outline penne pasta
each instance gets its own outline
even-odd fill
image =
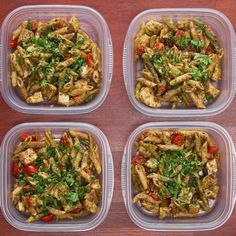
[[[101,174],[102,168],[100,161],[99,147],[91,135],[86,133],[89,137],[85,143],[84,139],[80,140],[77,136],[70,135],[79,133],[82,137],[83,132],[76,130],[65,131],[62,135],[54,137],[50,130],[46,130],[41,135],[37,132],[33,133],[24,133],[20,135],[21,143],[20,141],[12,157],[12,172],[15,179],[15,183],[11,192],[11,199],[17,210],[22,214],[27,214],[28,217],[26,221],[30,223],[40,220],[46,222],[54,220],[79,218],[90,214],[94,214],[98,212],[99,208],[101,190],[101,186],[99,178],[99,174]]]
[[[219,160],[220,156],[219,151],[213,140],[208,133],[200,130],[190,129],[163,130],[159,129],[144,130],[137,138],[135,144],[137,153],[131,158],[131,177],[134,188],[134,195],[132,200],[133,204],[137,204],[147,211],[158,215],[161,220],[168,217],[179,218],[197,217],[203,212],[208,213],[214,205],[211,202],[216,200],[220,189],[217,177],[219,170]]]
[[[43,102],[46,104],[62,106],[77,106],[81,104],[87,103],[93,99],[99,91],[102,80],[101,65],[101,52],[99,46],[90,37],[85,31],[81,29],[79,20],[73,16],[68,22],[66,18],[56,17],[46,22],[42,22],[35,20],[29,20],[22,22],[12,34],[12,52],[10,55],[11,71],[10,76],[12,87],[19,87],[21,97],[27,103],[37,104]],[[82,80],[86,81],[86,86],[77,90],[77,85]]]
[[[137,77],[134,91],[136,99],[147,106],[153,108],[158,109],[163,106],[167,107],[169,106],[173,109],[180,107],[195,107],[199,109],[205,109],[208,105],[216,100],[219,93],[210,86],[211,81],[218,83],[221,78],[222,70],[221,62],[225,51],[218,45],[217,39],[213,32],[207,25],[196,19],[177,19],[176,24],[172,19],[168,19],[162,15],[162,21],[157,21],[152,19],[146,22],[142,22],[134,38],[134,60],[138,63],[138,67],[141,68]]]

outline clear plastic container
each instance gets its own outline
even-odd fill
[[[235,78],[236,74],[236,42],[235,33],[232,24],[226,16],[220,12],[212,9],[184,8],[175,8],[171,9],[153,9],[147,10],[137,15],[131,22],[126,35],[123,52],[123,72],[126,89],[131,103],[138,111],[148,116],[165,117],[185,117],[189,116],[194,117],[214,115],[221,113],[229,106],[233,99],[235,92],[235,86],[236,82]],[[215,101],[205,109],[185,108],[180,107],[175,109],[172,109],[165,107],[158,109],[151,108],[137,101],[134,95],[134,90],[136,82],[136,79],[139,75],[139,70],[142,68],[140,63],[134,63],[134,38],[140,26],[141,22],[146,22],[152,19],[154,19],[160,22],[163,15],[168,18],[179,19],[184,17],[189,18],[196,18],[201,20],[211,27],[216,34],[219,41],[220,45],[224,50],[225,55],[222,64],[223,71],[222,75],[222,79],[219,86],[221,91],[220,95],[216,101]]]
[[[123,157],[122,166],[122,192],[128,214],[132,221],[138,226],[146,230],[155,231],[202,231],[215,229],[223,225],[229,218],[233,210],[236,198],[236,157],[234,145],[230,136],[224,128],[214,123],[208,122],[155,122],[142,125],[135,129],[130,136],[126,145]],[[217,199],[211,212],[195,218],[167,218],[163,220],[158,219],[158,217],[145,212],[136,204],[132,204],[132,198],[134,194],[134,189],[131,182],[131,175],[130,171],[131,165],[131,157],[136,154],[135,146],[134,143],[137,138],[143,131],[153,129],[153,128],[166,129],[200,129],[206,131],[213,137],[216,142],[221,154],[220,163],[220,169],[218,177],[220,189]]]
[[[90,230],[98,226],[104,220],[108,213],[112,199],[114,183],[114,171],[112,155],[107,139],[101,130],[94,126],[86,123],[49,122],[45,123],[39,122],[41,123],[23,123],[12,128],[5,136],[1,144],[0,163],[0,199],[2,212],[6,220],[13,226],[18,229],[26,231],[35,231],[40,232],[44,231],[49,232],[62,232],[85,231]],[[37,130],[42,133],[46,129],[51,129],[55,137],[60,136],[67,128],[75,128],[81,131],[89,132],[92,135],[99,147],[102,163],[102,173],[100,177],[102,188],[102,192],[100,202],[100,209],[98,213],[89,215],[88,216],[71,220],[54,221],[46,224],[40,221],[31,223],[26,223],[26,217],[18,211],[12,203],[10,198],[10,194],[12,190],[13,182],[13,178],[11,174],[11,156],[19,140],[19,135],[23,132],[31,132]]]
[[[105,20],[96,10],[85,6],[71,5],[34,5],[32,6],[26,6],[20,7],[14,10],[7,15],[2,24],[1,30],[0,67],[0,76],[2,96],[7,104],[14,109],[20,112],[34,114],[80,114],[90,112],[99,107],[104,101],[108,93],[112,79],[113,65],[113,50],[110,32]],[[89,35],[100,47],[102,55],[102,82],[99,94],[90,102],[79,106],[68,107],[44,105],[44,104],[29,105],[22,100],[10,83],[10,62],[9,57],[11,50],[9,44],[12,33],[22,21],[30,19],[35,19],[43,21],[47,21],[55,17],[65,17],[69,20],[73,15],[79,19],[81,28],[85,30]]]

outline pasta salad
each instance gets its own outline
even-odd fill
[[[70,129],[62,134],[60,139],[56,139],[50,130],[45,130],[44,134],[34,133],[23,133],[20,137],[21,141],[16,148],[12,156],[12,174],[15,178],[15,182],[11,194],[11,200],[17,209],[28,216],[27,222],[33,222],[39,220],[49,222],[53,220],[72,219],[99,212],[99,200],[101,192],[101,186],[99,176],[102,170],[99,151],[99,148],[90,134],[73,129]]]
[[[140,77],[136,79],[135,96],[138,101],[152,108],[169,107],[173,108],[182,107],[194,107],[202,109],[216,100],[220,93],[218,86],[222,73],[221,63],[224,52],[220,47],[216,36],[210,27],[206,25],[198,19],[180,19],[175,23],[163,16],[161,22],[151,20],[146,23],[142,23],[139,30],[135,36],[134,41],[134,53],[135,61],[141,63]]]
[[[43,22],[35,20],[30,20],[22,22],[18,28],[13,32],[10,44],[12,51],[10,55],[11,71],[11,83],[14,88],[17,88],[22,98],[29,104],[40,104],[38,103],[55,104],[65,106],[77,106],[91,101],[99,91],[102,78],[101,75],[101,54],[100,49],[96,43],[91,39],[85,31],[80,28],[80,22],[76,17],[72,17],[68,22],[63,18],[53,18],[47,22]]]
[[[182,217],[196,217],[200,214],[210,212],[218,195],[219,189],[217,175],[219,171],[219,160],[220,156],[218,148],[208,133],[200,130],[168,130],[154,129],[143,132],[136,141],[136,146],[137,154],[131,158],[131,175],[134,188],[134,192],[133,203],[139,203],[143,209],[151,213],[158,215],[160,219],[171,217],[177,218]]]

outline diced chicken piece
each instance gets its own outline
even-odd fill
[[[20,212],[24,212],[25,211],[25,207],[23,203],[24,202],[21,202],[19,201],[16,206],[16,207]]]
[[[146,34],[144,34],[141,36],[137,39],[136,40],[135,44],[136,42],[136,44],[147,45],[149,44],[150,37]]]
[[[25,41],[29,41],[33,39],[34,37],[34,33],[31,31],[25,28],[21,31],[21,32],[18,39],[18,42]]]
[[[164,27],[163,24],[160,23],[156,21],[152,20],[150,20],[145,26],[145,30],[148,35],[154,35],[152,34],[158,35],[161,30]]]
[[[31,163],[35,161],[38,157],[36,153],[32,148],[29,148],[25,150],[26,151],[21,152],[18,154],[19,158],[20,161],[25,165],[31,164]]]
[[[37,92],[36,92],[31,96],[26,99],[27,104],[28,103],[33,103],[31,104],[43,102],[44,101],[41,91]]]
[[[85,66],[82,66],[81,69],[81,76],[82,78],[86,78],[89,72],[89,68],[86,64]]]
[[[216,173],[218,170],[217,160],[215,159],[208,161],[206,165],[208,173],[208,175],[210,175]]]
[[[69,95],[64,94],[60,92],[59,93],[58,100],[58,104],[69,106],[69,102],[70,98],[69,100]]]

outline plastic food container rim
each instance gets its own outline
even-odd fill
[[[231,137],[227,130],[221,126],[213,122],[195,121],[193,122],[189,121],[185,122],[178,121],[174,122],[153,122],[145,123],[137,127],[130,135],[126,144],[122,160],[121,175],[122,193],[125,204],[126,209],[129,216],[134,223],[141,228],[150,231],[204,231],[213,230],[221,226],[228,220],[232,213],[236,200],[236,171],[234,170],[236,167],[236,156],[235,147]],[[193,225],[189,226],[189,224],[177,223],[169,224],[161,223],[157,223],[156,227],[151,227],[151,223],[144,222],[136,215],[132,209],[132,203],[129,202],[129,191],[128,191],[130,178],[127,176],[130,172],[129,167],[131,165],[126,163],[130,161],[129,155],[131,154],[131,149],[137,135],[143,131],[151,128],[160,129],[182,129],[180,128],[189,129],[211,129],[219,135],[223,136],[224,139],[226,139],[229,146],[229,153],[231,154],[232,166],[232,184],[231,189],[230,208],[227,213],[221,220],[220,223],[216,220],[212,222],[204,223],[199,223],[202,228],[199,228],[199,225]]]
[[[82,5],[62,4],[55,4],[51,5],[45,4],[38,5],[26,5],[16,8],[10,12],[8,14],[4,19],[1,25],[0,32],[0,91],[6,103],[12,108],[19,112],[33,114],[47,114],[48,111],[52,114],[59,115],[81,114],[88,113],[98,108],[102,105],[106,98],[108,94],[110,87],[112,79],[113,73],[113,64],[114,60],[113,55],[113,45],[111,36],[109,28],[106,21],[102,15],[98,11],[93,8],[86,6]],[[107,53],[105,61],[107,61],[105,69],[107,73],[102,72],[103,78],[104,88],[100,88],[100,92],[97,96],[101,96],[96,101],[94,100],[82,106],[65,108],[66,107],[54,107],[53,109],[49,106],[27,106],[27,104],[19,104],[15,101],[9,101],[9,99],[5,93],[7,89],[6,85],[4,86],[3,80],[5,79],[3,75],[4,67],[5,69],[3,56],[4,50],[3,39],[5,31],[5,27],[8,21],[17,14],[22,11],[27,11],[32,10],[36,12],[43,9],[47,10],[59,9],[68,11],[72,9],[84,10],[96,16],[99,20],[101,22],[104,33],[103,36],[104,45],[106,45],[103,50]],[[49,12],[52,14],[54,12]]]
[[[234,29],[232,24],[228,17],[220,11],[210,8],[163,8],[159,9],[157,8],[153,8],[141,12],[133,18],[129,25],[124,42],[123,49],[123,73],[124,81],[126,89],[129,99],[131,103],[137,110],[145,115],[152,117],[169,117],[170,115],[173,117],[202,117],[212,115],[216,115],[221,113],[228,108],[232,101],[236,93],[236,57],[236,37]],[[133,29],[140,17],[143,17],[150,14],[161,14],[168,13],[179,15],[185,15],[193,13],[209,13],[217,17],[225,22],[229,30],[231,40],[232,52],[232,84],[229,97],[221,107],[210,108],[212,109],[206,108],[205,110],[193,109],[177,109],[173,110],[169,109],[153,109],[146,106],[140,103],[134,98],[133,89],[128,81],[135,78],[129,78],[128,72],[129,68],[128,60],[128,51],[127,42],[130,35],[133,31]]]
[[[14,227],[20,230],[26,231],[45,232],[79,232],[91,230],[95,228],[103,222],[108,214],[112,199],[114,186],[114,171],[113,160],[111,150],[107,139],[105,135],[99,128],[94,125],[83,122],[30,122],[28,123],[23,123],[15,126],[8,131],[5,135],[1,144],[0,151],[0,171],[1,169],[0,178],[1,188],[2,195],[0,195],[0,206],[3,214],[8,223]],[[23,130],[28,128],[33,129],[37,129],[42,131],[48,128],[54,129],[61,128],[65,129],[72,128],[82,129],[90,133],[100,141],[101,145],[102,155],[103,155],[102,159],[104,163],[103,170],[104,174],[103,185],[104,183],[103,190],[105,198],[100,200],[103,202],[102,207],[95,218],[93,219],[92,223],[90,222],[83,224],[72,224],[68,223],[64,224],[56,223],[46,225],[37,223],[22,223],[16,220],[5,210],[4,201],[4,190],[5,184],[4,180],[8,171],[3,165],[5,156],[3,156],[7,150],[4,148],[11,139],[15,132],[23,131]]]

